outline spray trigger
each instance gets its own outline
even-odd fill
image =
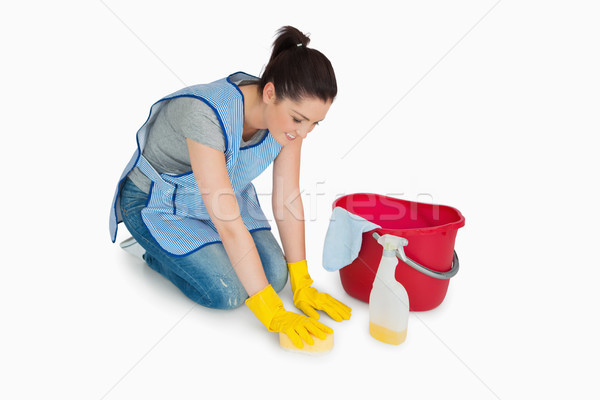
[[[407,263],[408,261],[408,259],[404,252],[404,246],[408,244],[408,240],[404,239],[406,242],[402,244],[402,246],[397,248],[396,250],[396,254],[403,262]]]

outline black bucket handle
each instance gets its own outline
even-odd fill
[[[459,259],[455,250],[453,256],[453,261],[452,266],[450,270],[446,272],[441,272],[433,270],[424,266],[409,258],[405,255],[403,250],[396,249],[396,256],[411,267],[420,272],[433,278],[438,279],[449,279],[453,277],[458,273],[459,267]],[[375,232],[371,235],[377,240],[382,236]]]

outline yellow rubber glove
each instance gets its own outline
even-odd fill
[[[306,260],[302,260],[294,263],[287,263],[290,275],[290,279],[293,293],[293,298],[295,306],[301,310],[307,315],[318,320],[320,316],[314,309],[325,311],[330,317],[339,322],[345,319],[349,319],[351,314],[351,308],[325,293],[321,293],[311,287],[313,281],[308,273]]]
[[[309,332],[320,339],[325,339],[327,334],[333,333],[332,329],[313,319],[293,312],[286,311],[281,300],[270,284],[265,289],[248,298],[245,303],[248,307],[270,332],[280,332],[286,334],[297,348],[303,348],[303,340],[310,345],[315,344]]]

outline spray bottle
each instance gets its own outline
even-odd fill
[[[408,239],[386,234],[377,239],[378,243],[383,246],[383,253],[370,295],[369,306],[370,323],[369,328],[371,336],[383,342],[390,344],[401,344],[406,339],[409,310],[409,299],[405,287],[395,279],[395,271],[398,261],[396,254],[397,249],[404,255],[403,246],[408,245]]]

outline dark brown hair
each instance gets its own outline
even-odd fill
[[[337,85],[333,68],[327,57],[317,50],[307,47],[311,39],[292,26],[284,26],[277,31],[277,36],[274,42],[271,57],[260,79],[259,88],[261,94],[267,82],[271,82],[275,85],[276,98],[280,101],[286,98],[296,101],[312,97],[321,99],[325,102],[334,100],[337,93]]]

